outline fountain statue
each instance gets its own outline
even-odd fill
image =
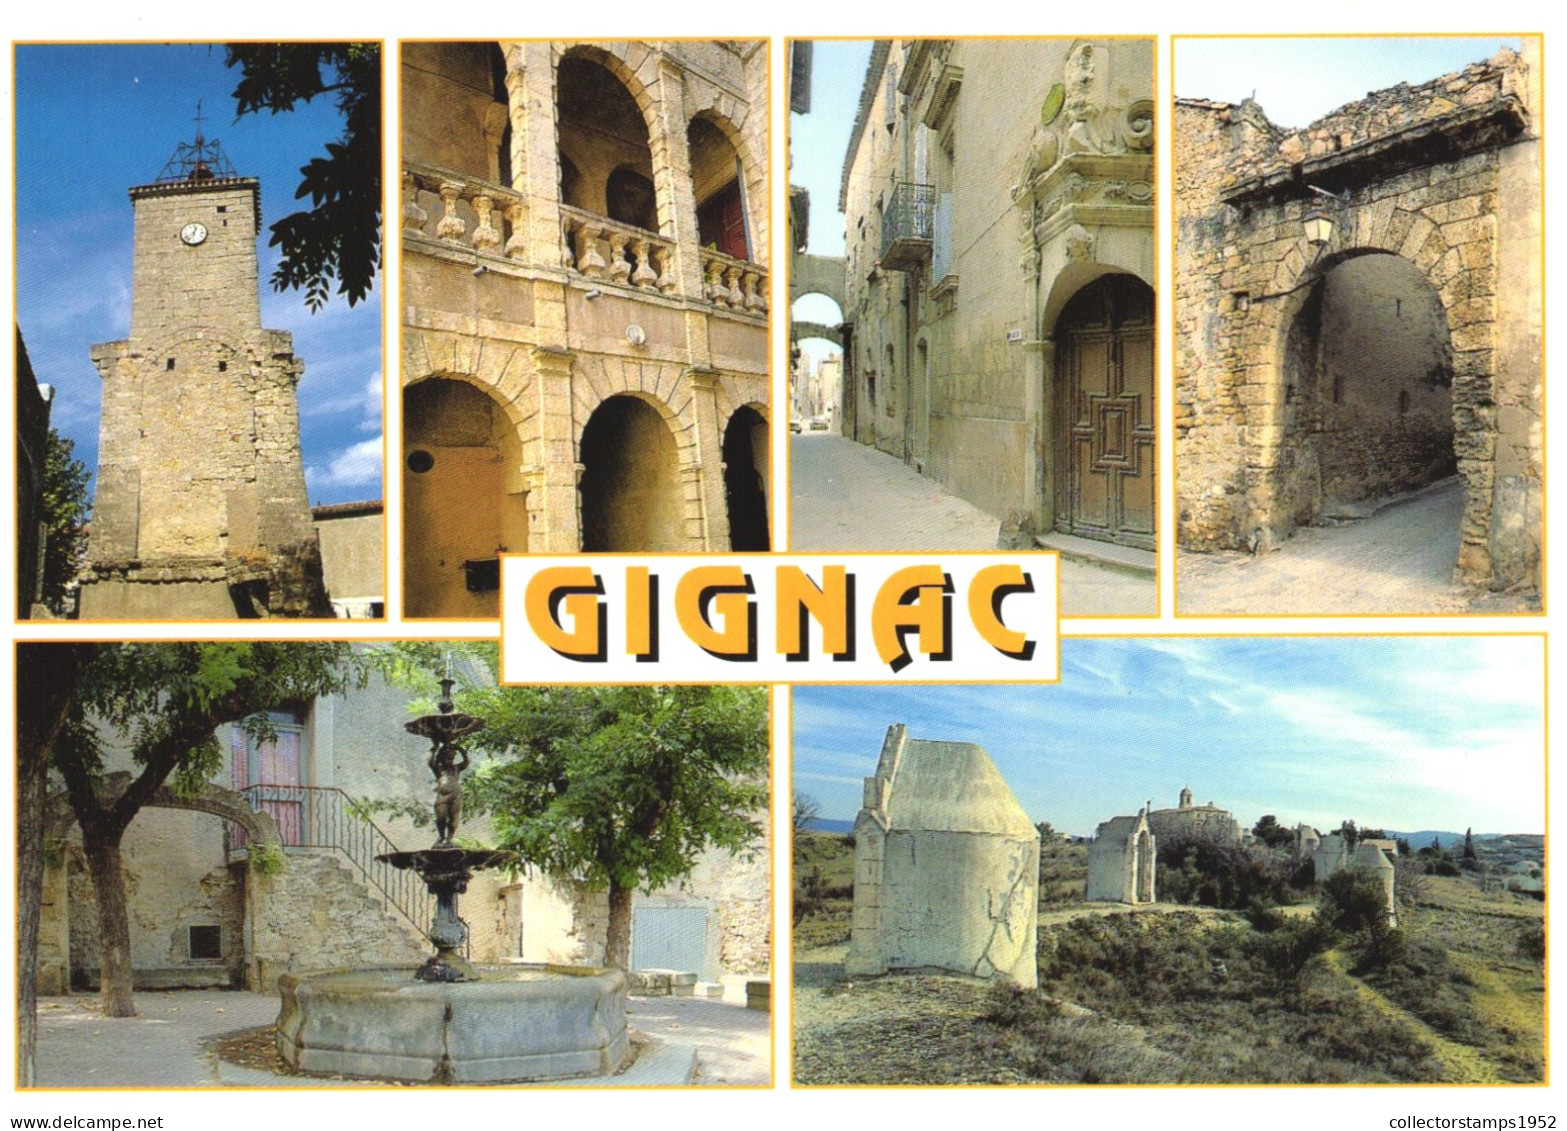
[[[534,964],[477,967],[462,953],[468,932],[458,913],[458,900],[477,870],[518,866],[520,858],[513,852],[460,847],[456,841],[462,810],[461,776],[471,763],[461,739],[485,727],[482,719],[454,711],[449,658],[437,711],[406,724],[407,731],[432,741],[427,763],[435,780],[435,842],[427,849],[389,853],[377,858],[397,868],[415,870],[436,900],[435,916],[426,934],[436,952],[415,970],[378,968],[284,975],[278,980],[283,1003],[277,1027],[279,1051],[288,1065],[304,1072],[437,1083],[491,1083],[611,1074],[623,1063],[629,1047],[625,1018],[626,978],[619,970]]]

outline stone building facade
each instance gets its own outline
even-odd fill
[[[404,43],[401,53],[402,129],[404,599],[408,616],[493,617],[499,552],[764,550],[770,548],[768,60],[764,41],[558,42]]]
[[[17,586],[15,612],[17,619],[27,619],[35,615],[48,615],[48,610],[40,603],[46,547],[43,506],[53,388],[37,381],[19,327],[15,341],[15,500],[16,538],[15,542]]]
[[[1456,473],[1464,492],[1455,578],[1492,588],[1539,587],[1542,475],[1540,58],[1538,37],[1526,37],[1523,55],[1511,50],[1430,82],[1375,92],[1299,130],[1281,129],[1256,104],[1177,100],[1174,139],[1176,210],[1176,426],[1178,542],[1186,549],[1268,549],[1302,526]]]
[[[845,971],[851,975],[882,974],[889,970],[935,968],[986,978],[1005,979],[1030,988],[1037,985],[1037,921],[1039,834],[983,748],[973,744],[911,739],[902,724],[889,727],[875,776],[865,779],[865,803],[855,822],[854,916]]]
[[[375,854],[427,846],[436,834],[395,811],[356,816],[357,802],[425,802],[432,794],[428,741],[404,732],[409,693],[376,681],[367,688],[272,712],[275,740],[260,744],[233,726],[219,732],[227,764],[196,797],[179,797],[166,786],[129,826],[123,844],[134,978],[139,988],[234,987],[271,991],[279,974],[347,965],[418,965],[431,949],[424,936],[434,904],[415,875],[376,863]],[[685,881],[633,897],[632,961],[696,972],[705,982],[740,975],[765,976],[770,968],[770,852],[765,840],[748,856],[716,851],[703,855]],[[477,873],[460,901],[473,961],[597,964],[605,958],[608,896],[527,869],[515,878],[494,871]],[[40,947],[40,992],[59,993],[96,983],[98,967],[95,897],[68,805],[56,797],[51,808]],[[275,846],[283,860],[278,872],[252,866],[253,845]],[[474,815],[461,831],[478,843],[494,843],[486,819]],[[476,668],[459,674],[480,679]]]
[[[1177,808],[1149,809],[1146,814],[1147,823],[1162,847],[1171,850],[1195,843],[1236,844],[1242,840],[1243,832],[1241,825],[1230,811],[1220,809],[1211,801],[1199,806],[1194,803],[1192,790],[1188,786],[1180,791]]]
[[[1149,826],[1147,815],[1145,811],[1135,816],[1116,817],[1099,825],[1088,852],[1087,900],[1117,902],[1129,904],[1152,903],[1156,901],[1157,840]]]
[[[83,619],[223,619],[258,616],[330,616],[301,460],[296,388],[304,370],[289,333],[261,326],[256,239],[261,226],[259,181],[236,175],[221,152],[198,133],[193,146],[182,144],[156,181],[130,188],[134,230],[130,333],[128,339],[93,346],[92,358],[104,383],[99,460],[87,565],[81,579],[79,613]]]
[[[981,508],[1043,535],[1055,531],[1152,550],[1156,504],[1154,283],[1153,43],[1146,39],[883,40],[874,45],[844,166],[840,203],[846,215],[845,370],[840,409],[844,434],[894,455]]]

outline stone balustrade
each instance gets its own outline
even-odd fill
[[[673,242],[641,228],[611,220],[580,209],[562,205],[560,211],[565,252],[563,266],[582,276],[667,294],[678,288]]]
[[[762,265],[734,258],[710,248],[704,248],[701,252],[703,284],[703,297],[717,306],[760,315],[767,313],[768,271]]]
[[[523,195],[503,186],[434,166],[405,163],[402,174],[402,229],[405,234],[418,235],[492,254],[502,254],[515,259],[527,258],[527,200]]]
[[[508,188],[440,167],[408,162],[402,169],[402,233],[518,260],[529,260],[527,197]],[[560,205],[561,267],[583,277],[668,295],[680,291],[675,242],[653,232],[570,206]],[[699,297],[720,309],[758,316],[767,315],[769,274],[766,267],[704,247],[700,253],[702,280]]]

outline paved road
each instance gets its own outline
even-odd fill
[[[946,491],[935,480],[921,475],[894,457],[835,434],[803,433],[790,438],[790,549],[799,552],[899,552],[995,550],[999,520]],[[1062,614],[1069,616],[1156,615],[1157,595],[1153,579],[1079,562],[1062,560]]]
[[[1452,614],[1532,611],[1527,597],[1470,593],[1452,581],[1459,543],[1458,527],[1464,501],[1462,486],[1456,478],[1393,502],[1368,518],[1333,525],[1302,528],[1275,551],[1254,557],[1238,553],[1179,553],[1177,563],[1177,613],[1182,615],[1409,614]]]

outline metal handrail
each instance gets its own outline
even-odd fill
[[[270,813],[277,822],[283,847],[330,849],[345,858],[378,895],[384,907],[399,914],[423,936],[434,916],[435,899],[414,871],[395,868],[377,857],[399,849],[370,818],[350,812],[354,799],[336,787],[257,784],[239,790],[253,809]],[[235,849],[243,847],[246,837],[233,837],[230,822],[224,821],[225,857],[230,860]],[[294,813],[285,809],[297,805]]]

